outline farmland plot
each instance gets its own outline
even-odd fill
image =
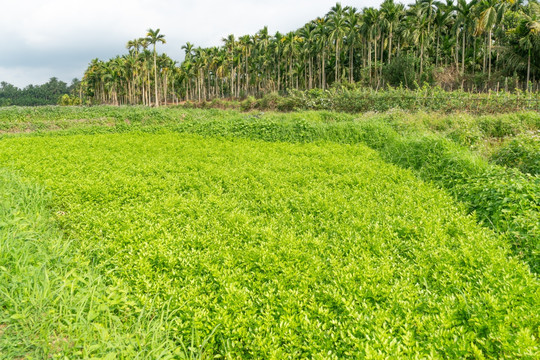
[[[105,283],[129,289],[118,315],[126,322],[136,323],[142,308],[167,314],[161,326],[167,331],[169,341],[159,357],[182,358],[191,354],[239,358],[349,358],[422,357],[445,358],[481,357],[534,358],[540,356],[540,284],[525,264],[510,255],[509,245],[486,229],[479,227],[451,197],[414,177],[410,172],[383,162],[375,152],[362,145],[342,145],[326,142],[307,144],[272,143],[240,139],[209,138],[166,132],[160,134],[138,133],[7,138],[1,141],[0,163],[26,181],[40,184],[52,194],[49,210],[67,238],[73,242],[69,255],[78,263],[103,275]],[[69,337],[71,344],[61,351],[93,358],[113,354],[122,359],[142,353],[133,343]],[[106,308],[94,310],[96,320]],[[104,330],[114,326],[104,322]],[[158,357],[150,351],[146,357]]]

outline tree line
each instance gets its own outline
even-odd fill
[[[451,88],[499,86],[511,87],[515,84],[528,84],[540,80],[540,6],[536,0],[525,3],[521,0],[455,0],[419,0],[407,6],[389,0],[385,0],[378,9],[371,7],[360,10],[337,3],[327,14],[311,21],[295,31],[271,34],[266,26],[255,34],[237,37],[230,35],[222,39],[223,46],[205,48],[196,46],[189,42],[184,45],[185,58],[180,64],[164,54],[157,54],[156,45],[165,42],[165,36],[158,30],[149,29],[145,37],[135,39],[127,42],[128,53],[106,61],[93,59],[83,77],[82,87],[87,98],[93,103],[158,105],[185,100],[207,100],[215,98],[237,98],[260,95],[271,92],[285,92],[290,89],[308,90],[315,88],[325,89],[337,85],[357,84],[378,89],[387,85],[413,88],[426,83],[443,85]]]
[[[82,95],[81,90],[81,85],[79,79],[73,79],[71,85],[59,80],[55,77],[51,77],[45,84],[39,85],[29,85],[22,89],[6,82],[0,82],[0,106],[8,106],[12,105],[23,106],[54,105],[58,104],[64,94],[70,98],[78,98]]]

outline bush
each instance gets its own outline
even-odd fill
[[[257,101],[257,108],[267,110],[276,110],[279,102],[281,100],[281,96],[278,93],[274,92],[270,92],[272,93],[265,94],[262,98]]]
[[[81,105],[81,101],[80,98],[72,95],[65,94],[61,96],[58,102],[58,105],[63,106],[76,106]]]
[[[492,160],[496,163],[502,165],[516,168],[525,173],[528,173],[533,175],[540,174],[540,131],[535,133],[528,133],[518,136],[507,142],[492,155]]]
[[[303,97],[301,92],[292,92],[292,95],[280,98],[277,105],[277,110],[286,112],[303,109],[305,108],[304,103]]]
[[[250,111],[254,109],[257,103],[255,98],[252,96],[250,96],[248,97],[240,103],[240,109],[243,111]]]

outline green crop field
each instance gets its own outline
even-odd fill
[[[512,118],[493,117],[443,118],[427,114],[380,114],[362,118],[336,113],[250,114],[213,110],[114,108],[31,109],[15,108],[0,111],[0,359],[138,359],[435,358],[540,358],[540,285],[538,270],[540,182],[537,174],[501,160],[505,149],[540,127],[537,113],[524,113]],[[512,134],[503,133],[496,147],[492,130],[501,128],[500,124],[512,125]]]

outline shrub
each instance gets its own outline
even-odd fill
[[[278,93],[274,92],[273,92],[266,94],[261,98],[257,101],[257,108],[265,110],[276,110],[281,97]]]
[[[68,106],[81,105],[81,101],[80,98],[72,95],[65,94],[61,96],[58,102],[58,105],[63,106]]]
[[[540,174],[540,132],[533,132],[520,135],[508,141],[492,155],[492,160],[498,164],[516,168],[523,172],[535,175],[536,174]]]
[[[255,98],[252,96],[248,96],[247,98],[240,103],[240,109],[243,111],[250,111],[254,109],[257,103]]]

